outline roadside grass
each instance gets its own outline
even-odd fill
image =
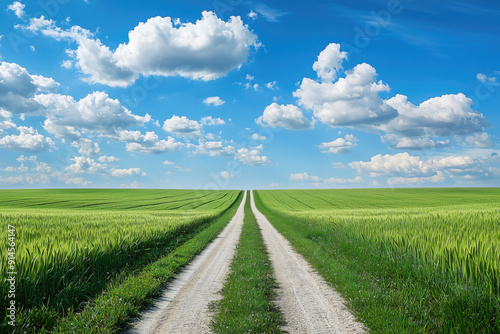
[[[284,319],[282,314],[275,302],[277,285],[273,273],[273,269],[257,222],[251,210],[250,203],[250,197],[248,194],[245,206],[245,214],[241,237],[225,284],[221,292],[223,298],[210,306],[215,313],[211,325],[213,331],[218,334],[233,333],[237,334],[248,333],[283,333],[279,326],[284,325]]]
[[[114,214],[104,211],[93,212],[71,211],[61,213],[68,216],[67,220],[84,229],[75,229],[62,240],[68,243],[72,236],[81,243],[71,252],[66,249],[52,250],[49,243],[44,247],[37,246],[38,251],[26,254],[18,260],[18,266],[24,270],[20,272],[21,284],[17,287],[20,303],[14,332],[25,333],[79,332],[84,333],[114,333],[127,322],[127,317],[136,315],[139,309],[150,303],[168,280],[206,246],[222,229],[235,213],[243,195],[236,192],[236,196],[224,200],[227,206],[209,215],[186,212],[186,217],[182,217],[182,211],[178,211],[171,217],[161,212],[150,214],[140,212],[127,214],[120,212]],[[82,239],[90,233],[99,234],[100,225],[103,229],[97,242],[84,249]],[[102,224],[94,226],[84,219],[102,214]],[[6,325],[6,318],[0,328],[0,332],[9,332],[13,327]],[[34,223],[34,230],[37,222],[28,213],[25,218],[26,223]],[[52,229],[61,227],[55,221],[49,220]],[[118,218],[127,218],[130,222],[120,223]],[[23,259],[29,259],[31,263],[24,263]],[[114,218],[106,223],[106,217]],[[83,216],[75,221],[74,216]],[[26,236],[19,241],[28,241]],[[190,205],[189,198],[183,198]],[[12,209],[15,217],[17,209]],[[76,224],[80,219],[84,224]],[[41,241],[33,237],[34,242]],[[55,211],[48,211],[49,216]],[[5,209],[6,214],[12,213]]]
[[[303,193],[301,200],[305,209],[300,213],[293,213],[300,203],[285,210],[270,198],[281,199],[283,206],[288,199],[282,199],[278,193],[266,193],[267,201],[263,201],[261,192],[257,191],[254,196],[257,207],[269,220],[335,289],[343,295],[349,307],[372,333],[500,333],[500,287],[495,272],[499,259],[492,253],[485,255],[484,264],[470,260],[481,254],[485,244],[480,242],[475,247],[472,237],[473,233],[467,234],[469,227],[474,228],[473,223],[484,224],[484,230],[479,229],[479,237],[489,240],[499,235],[494,232],[498,227],[498,212],[493,209],[478,209],[479,214],[474,215],[472,208],[464,208],[463,219],[457,209],[453,210],[460,215],[450,217],[436,209],[432,214],[412,216],[409,212],[400,216],[393,212],[386,216],[372,219],[369,212],[352,210],[325,212],[317,211]],[[427,238],[416,239],[426,225],[430,232],[437,232],[443,227],[444,237],[452,239],[458,233],[458,242],[447,244],[446,240]],[[442,241],[452,249],[446,251],[440,248]],[[453,223],[464,224],[461,231]],[[404,233],[401,237],[392,239],[396,233]],[[376,199],[371,198],[371,208],[376,204]],[[424,224],[429,216],[435,218]]]

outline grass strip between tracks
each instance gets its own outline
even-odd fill
[[[214,333],[282,333],[280,326],[284,324],[284,318],[275,302],[277,285],[273,273],[273,269],[257,222],[250,206],[250,198],[248,194],[245,206],[245,214],[242,232],[235,256],[233,260],[227,280],[221,292],[223,298],[210,306],[216,312],[211,325]]]
[[[224,228],[236,212],[243,196],[243,191],[234,204],[200,233],[162,258],[144,268],[139,272],[113,284],[79,313],[74,313],[63,319],[53,331],[55,333],[100,333],[104,334],[116,333],[128,326],[133,318],[138,315],[141,310],[153,304],[155,298],[161,296],[167,282],[171,281],[173,277],[211,242]]]

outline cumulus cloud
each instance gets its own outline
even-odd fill
[[[142,172],[141,172],[140,168],[131,168],[127,169],[112,169],[111,171],[111,175],[115,177],[123,177],[127,176],[140,175],[144,173]]]
[[[264,125],[268,125],[274,127],[283,127],[290,130],[300,130],[312,128],[314,124],[306,118],[301,110],[297,106],[289,104],[290,105],[280,105],[276,103],[271,103],[264,111],[263,115],[259,117],[256,121],[259,124]]]
[[[100,156],[98,159],[99,162],[106,163],[115,162],[119,161],[119,159],[113,156]]]
[[[12,113],[19,114],[23,113],[30,114],[36,113],[40,110],[40,106],[34,99],[35,95],[41,91],[50,92],[56,90],[59,84],[51,78],[29,74],[26,69],[14,63],[0,62],[0,110],[3,109]]]
[[[220,173],[220,177],[224,179],[230,179],[235,177],[235,176],[227,171],[224,171]]]
[[[308,78],[303,79],[300,87],[293,95],[299,99],[299,104],[305,108],[313,110],[314,116],[324,123],[332,127],[370,125],[383,123],[397,116],[397,111],[380,98],[379,93],[385,92],[389,92],[389,86],[380,81],[376,82],[377,72],[371,65],[365,63],[355,66],[353,70],[345,71],[345,78],[339,78],[336,82],[326,81],[323,77],[323,82],[319,82]]]
[[[441,182],[445,180],[445,176],[443,172],[439,171],[437,171],[436,175],[431,176],[427,177],[392,177],[387,180],[387,184],[392,185],[401,185],[414,184],[433,183],[437,183]]]
[[[473,100],[460,93],[458,94],[450,94],[432,98],[423,102],[417,106],[409,102],[407,96],[399,94],[386,101],[389,105],[398,111],[398,117],[379,128],[389,133],[395,133],[406,137],[431,136],[437,136],[444,137],[452,135],[467,135],[476,132],[481,132],[483,128],[489,126],[489,124],[484,115],[472,109]]]
[[[493,85],[498,85],[497,78],[493,76],[494,77],[489,77],[486,75],[482,73],[478,73],[476,77],[481,83]]]
[[[468,155],[436,157],[424,160],[417,156],[411,156],[406,152],[393,155],[377,155],[371,158],[371,161],[364,162],[362,161],[352,162],[348,165],[355,169],[360,173],[367,174],[371,177],[376,177],[383,176],[387,178],[387,183],[392,185],[409,184],[418,184],[430,182],[434,183],[445,181],[447,177],[458,180],[465,180],[469,178],[484,179],[492,177],[491,170],[485,165],[486,161]]]
[[[78,141],[78,142],[74,141],[71,146],[78,147],[79,147],[79,154],[86,156],[94,156],[100,154],[100,148],[97,143],[92,142],[89,138],[83,138]]]
[[[132,131],[124,130],[119,132],[118,137],[114,138],[117,140],[127,142],[126,146],[126,150],[130,152],[145,154],[160,154],[160,153],[177,151],[184,146],[184,144],[176,141],[173,137],[169,137],[166,139],[159,139],[158,135],[154,132],[147,131],[145,135],[138,131]]]
[[[417,156],[411,156],[406,152],[404,153],[400,153],[393,155],[388,154],[384,155],[379,154],[371,158],[371,161],[367,162],[360,161],[349,163],[349,166],[355,169],[360,173],[368,174],[373,177],[384,175],[398,175],[402,174],[407,175],[416,175],[427,174],[431,171],[431,167]]]
[[[421,150],[435,148],[441,148],[449,146],[451,144],[449,139],[445,140],[434,140],[429,137],[431,136],[424,136],[415,138],[411,138],[399,135],[393,134],[386,134],[381,137],[383,142],[391,143],[390,147],[395,149],[416,150]]]
[[[168,132],[172,133],[179,137],[186,137],[196,139],[202,137],[202,126],[198,121],[188,119],[186,116],[178,117],[180,116],[173,115],[172,118],[166,120],[163,125],[163,129]]]
[[[294,181],[308,181],[319,182],[323,181],[323,178],[316,176],[310,176],[307,171],[303,173],[299,173],[291,174],[289,180]]]
[[[233,156],[236,152],[235,148],[230,145],[226,146],[225,147],[221,141],[200,141],[196,147],[194,152],[195,154],[206,155],[213,157],[218,156]]]
[[[20,18],[25,15],[24,9],[25,7],[25,5],[18,1],[16,1],[9,5],[8,4],[8,9],[14,12],[17,17]]]
[[[107,136],[117,136],[120,131],[125,129],[130,126],[136,125],[140,126],[152,119],[148,114],[143,117],[132,114],[132,112],[122,106],[118,100],[112,99],[104,92],[95,92],[76,102],[74,97],[57,94],[41,94],[36,96],[35,99],[39,104],[45,107],[45,111],[47,118],[44,124],[44,129],[60,138],[65,138],[76,140],[82,135],[76,129],[92,132]]]
[[[222,125],[226,124],[224,120],[220,118],[213,118],[212,116],[208,116],[206,117],[202,117],[200,122],[202,125],[213,126],[218,125]]]
[[[74,157],[69,160],[75,162],[64,169],[69,173],[76,174],[84,173],[89,174],[93,174],[106,171],[108,165],[96,162],[94,159],[88,157],[82,156],[77,156],[79,157]]]
[[[256,133],[254,133],[251,137],[252,140],[259,141],[264,141],[268,139],[264,136],[262,136]]]
[[[219,96],[212,96],[214,97],[209,97],[204,100],[203,103],[209,106],[219,106],[225,103]]]
[[[211,80],[224,76],[230,71],[239,68],[247,61],[251,49],[258,49],[260,45],[255,34],[251,32],[239,17],[231,17],[227,22],[222,20],[213,12],[203,11],[202,18],[193,23],[176,24],[177,21],[169,17],[153,17],[137,25],[128,35],[128,42],[120,44],[114,52],[88,31],[78,26],[73,26],[68,31],[57,27],[54,22],[43,17],[30,20],[30,24],[23,28],[57,39],[69,39],[79,46],[71,53],[77,66],[86,77],[89,82],[124,87],[134,82],[140,75],[179,76],[192,79]]]
[[[331,142],[325,142],[320,144],[319,146],[322,150],[322,153],[329,153],[342,154],[350,152],[353,147],[357,146],[358,139],[354,136],[348,133],[344,138],[338,138]]]
[[[265,165],[270,163],[270,161],[267,156],[262,156],[260,151],[258,149],[254,149],[240,148],[242,149],[238,149],[236,155],[235,154],[235,159],[244,164],[257,166],[258,165]]]
[[[342,68],[342,63],[347,57],[347,52],[340,51],[340,45],[335,43],[330,43],[324,50],[319,53],[318,60],[313,64],[313,68],[317,73],[318,78],[323,79],[321,80],[332,82],[337,76],[338,71]]]
[[[409,102],[407,96],[398,94],[391,98],[383,99],[381,95],[390,91],[390,86],[377,79],[378,75],[374,67],[365,63],[359,64],[350,70],[344,70],[342,64],[347,58],[347,53],[341,50],[339,44],[331,43],[319,54],[313,68],[317,74],[317,79],[303,78],[299,88],[293,94],[298,100],[298,106],[313,111],[314,119],[333,127],[346,127],[381,133],[382,141],[389,143],[392,149],[418,150],[442,148],[452,145],[449,137],[459,138],[463,136],[469,136],[465,142],[472,146],[485,147],[492,144],[485,135],[477,135],[490,125],[485,116],[473,108],[473,101],[462,93],[444,95],[431,98],[417,105]],[[256,121],[268,125],[281,120],[282,106],[274,104],[269,107],[268,123],[263,115]],[[477,77],[482,83],[496,84],[496,78],[479,73]],[[297,115],[303,114],[297,106],[286,106]]]
[[[19,131],[19,135],[7,135],[0,138],[0,148],[18,151],[35,152],[41,152],[50,149],[54,148],[55,144],[51,138],[39,134],[37,130],[30,127],[26,127],[22,126],[17,128],[17,131]]]
[[[484,133],[477,133],[471,136],[469,136],[465,138],[465,142],[470,146],[476,147],[479,148],[484,148],[493,147],[494,145],[493,141],[488,133],[482,132]]]

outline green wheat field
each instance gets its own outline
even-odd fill
[[[500,188],[434,188],[425,189],[287,190],[255,191],[256,206],[308,261],[328,283],[342,294],[353,313],[374,333],[500,333]],[[8,291],[7,258],[8,225],[15,226],[17,284],[16,289],[17,329],[30,333],[69,332],[92,333],[117,332],[158,294],[165,282],[207,245],[229,221],[243,197],[239,191],[164,190],[4,190],[0,191],[0,253],[2,266],[0,288]],[[7,293],[2,293],[0,309],[3,329],[7,328]]]

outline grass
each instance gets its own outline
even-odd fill
[[[27,191],[23,199],[22,191],[0,191],[0,216],[2,239],[6,240],[7,224],[16,226],[16,259],[17,279],[16,286],[17,322],[18,328],[34,333],[50,331],[60,322],[61,318],[80,313],[113,284],[124,281],[160,258],[171,254],[184,244],[210,227],[217,219],[218,225],[228,223],[227,210],[235,207],[239,192],[163,191],[123,191],[112,190],[102,193],[98,190],[48,190],[44,191]],[[0,317],[3,321],[2,328],[7,328],[5,315],[7,294],[3,294],[0,300]],[[2,269],[0,287],[4,292],[7,287],[3,276],[7,273]],[[1,243],[0,248],[3,263],[6,256],[5,243]],[[4,193],[13,193],[10,203]],[[13,208],[5,207],[9,202]],[[219,223],[218,217],[224,217]],[[102,198],[107,195],[107,202]],[[186,264],[180,260],[179,265]],[[151,204],[146,203],[148,197]],[[64,203],[65,208],[59,207]],[[152,202],[154,209],[150,208]]]
[[[470,189],[403,189],[295,191],[257,191],[255,197],[257,205],[273,224],[316,269],[329,282],[346,298],[348,305],[373,333],[500,333],[500,212],[500,189]]]
[[[227,280],[221,292],[223,298],[212,305],[215,313],[211,326],[214,333],[235,333],[239,334],[248,333],[282,333],[280,326],[284,324],[283,316],[275,303],[277,285],[273,275],[273,271],[259,227],[250,207],[250,196],[246,196],[245,211],[244,223],[236,254],[232,262]]]

